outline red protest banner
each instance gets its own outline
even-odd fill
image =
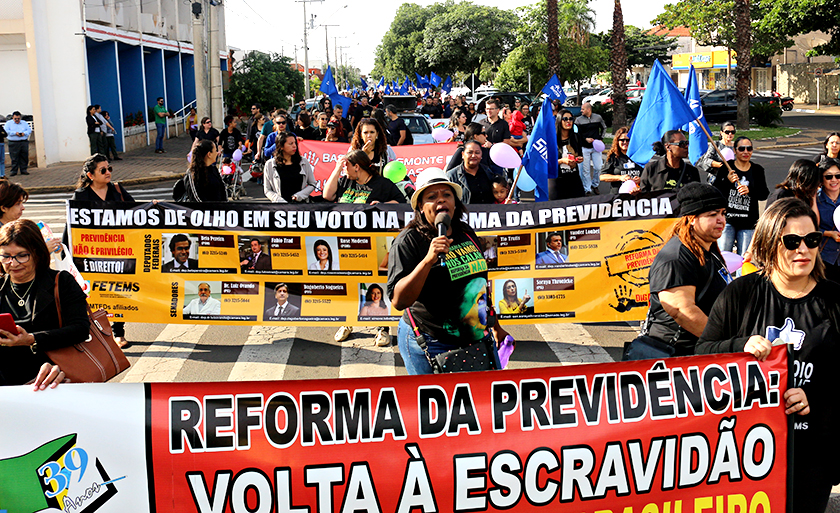
[[[492,510],[541,511],[620,512],[765,511],[785,510],[787,428],[782,400],[787,380],[785,349],[777,347],[765,363],[745,354],[703,356],[650,361],[492,372],[392,378],[244,383],[150,384],[150,489],[154,490],[154,512],[251,512],[459,512]]]
[[[428,167],[437,167],[444,170],[449,160],[457,147],[457,143],[447,143],[443,144],[432,144],[392,147],[397,159],[405,164],[409,178],[413,181],[418,173]],[[336,161],[349,150],[349,144],[343,143],[299,140],[299,153],[313,165],[315,178],[317,183],[315,195],[320,195],[322,187],[334,169]]]

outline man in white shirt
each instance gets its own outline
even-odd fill
[[[31,134],[32,130],[28,123],[22,120],[22,115],[18,110],[13,113],[13,119],[5,123],[4,129],[7,134],[9,155],[11,159],[10,176],[16,176],[18,172],[22,175],[28,175],[29,148],[29,144],[28,140]]]
[[[186,315],[220,315],[220,311],[221,305],[220,301],[211,297],[211,291],[209,283],[200,283],[198,289],[199,297],[192,300],[184,309],[183,314]]]
[[[561,252],[563,245],[561,233],[553,233],[548,235],[546,245],[547,245],[546,250],[537,254],[536,261],[537,265],[559,264],[567,262],[567,257]]]
[[[300,309],[288,302],[289,293],[288,290],[288,286],[284,283],[280,283],[275,286],[275,295],[276,305],[268,308],[264,312],[264,320],[268,320],[270,318],[275,318],[300,317]]]

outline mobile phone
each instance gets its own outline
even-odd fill
[[[11,314],[7,313],[0,313],[0,329],[4,330],[13,334],[16,335],[18,334],[17,326]]]

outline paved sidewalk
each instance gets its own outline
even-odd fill
[[[188,167],[186,156],[191,146],[191,141],[187,134],[167,140],[164,144],[167,154],[155,154],[153,145],[134,150],[120,155],[124,160],[113,162],[113,180],[128,185],[170,180],[180,177]],[[29,168],[30,176],[19,175],[10,179],[22,185],[31,194],[54,192],[72,192],[81,172],[83,162],[56,163],[45,168]],[[827,132],[840,129],[840,118],[836,126],[828,127],[824,130],[806,129],[794,136],[756,141],[757,149],[776,149],[810,145],[822,143]],[[840,116],[840,106],[823,106],[818,113]],[[806,105],[801,108],[814,108]]]

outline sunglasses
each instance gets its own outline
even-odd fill
[[[112,172],[113,170],[112,166],[109,165],[109,166],[100,169],[100,173],[104,175],[107,172]]]
[[[789,234],[782,236],[782,242],[786,249],[793,251],[798,249],[803,239],[807,248],[812,249],[817,248],[821,242],[822,236],[822,232],[813,232],[804,236],[800,236],[795,234]]]
[[[737,146],[737,151],[744,152],[752,152],[753,150],[753,146],[739,146],[738,148]]]
[[[840,174],[826,174],[822,177],[826,180],[829,181],[833,179],[840,179]]]
[[[734,130],[724,130],[723,133],[727,135],[733,135],[737,132]]]
[[[677,146],[684,149],[685,148],[687,148],[689,143],[685,140],[682,140],[682,141],[671,143],[669,142],[668,144],[672,146]]]
[[[631,140],[628,138],[619,138],[618,141],[620,143],[624,142],[628,142]]]
[[[565,122],[572,121],[573,121],[574,118],[570,117],[562,117],[561,120]]]

